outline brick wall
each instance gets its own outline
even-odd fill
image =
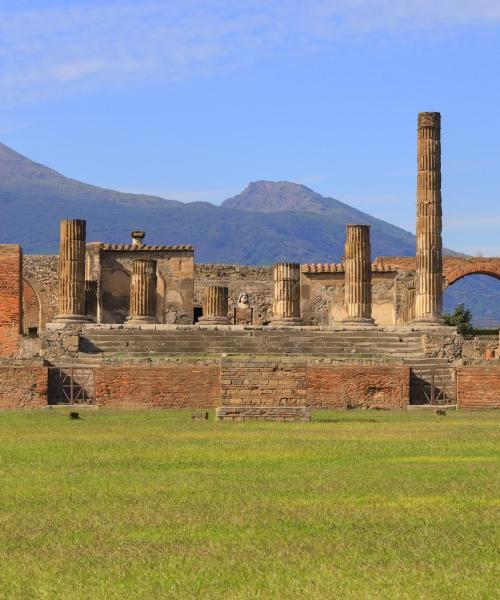
[[[121,408],[178,408],[211,407],[218,406],[220,399],[220,363],[215,362],[200,364],[185,362],[168,365],[152,366],[125,365],[121,366],[106,366],[97,368],[95,376],[96,402],[99,406]]]
[[[302,406],[306,404],[306,395],[307,387],[306,374],[307,368],[305,362],[291,360],[247,359],[222,358],[221,363],[221,405],[245,405]]]
[[[309,365],[307,371],[308,404],[313,408],[404,408],[409,402],[409,389],[410,371],[409,367],[396,365],[392,366],[369,366],[355,365],[331,366]]]
[[[409,385],[410,371],[409,367],[396,365],[386,366],[342,365],[336,364],[322,365],[288,358],[284,359],[274,357],[254,359],[225,358],[221,362],[221,404],[226,406],[247,405],[270,405],[293,406],[304,405],[314,408],[403,408],[409,403]]]
[[[20,335],[22,323],[22,251],[19,245],[0,245],[0,356],[5,357],[14,356],[19,353],[20,343]]]
[[[0,366],[0,408],[34,408],[47,405],[47,393],[48,371],[47,367],[35,365],[28,366]]]
[[[490,365],[486,366],[458,367],[457,372],[458,402],[459,408],[468,409],[487,409],[500,408],[500,365]]]

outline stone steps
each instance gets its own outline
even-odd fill
[[[342,360],[361,358],[410,360],[422,357],[422,334],[411,332],[398,333],[379,331],[353,331],[296,329],[292,328],[284,329],[216,329],[192,327],[192,328],[143,329],[114,328],[112,329],[90,328],[85,329],[81,345],[81,356],[99,356],[105,359],[124,358],[157,358],[192,354],[209,355],[232,354],[280,354],[337,357]]]

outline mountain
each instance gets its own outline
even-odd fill
[[[243,192],[217,206],[204,202],[183,203],[153,196],[123,193],[91,185],[67,178],[54,170],[32,161],[0,143],[0,218],[3,226],[0,235],[0,243],[20,243],[26,253],[56,253],[58,245],[58,223],[61,218],[83,218],[87,220],[87,241],[128,242],[130,230],[144,229],[147,235],[146,242],[152,244],[195,244],[197,262],[220,262],[246,264],[271,264],[276,261],[321,262],[339,261],[343,253],[346,224],[363,223],[371,225],[372,254],[409,256],[415,253],[415,237],[409,232],[353,208],[333,198],[326,198],[303,185],[289,182],[258,181],[249,184]],[[454,286],[464,286],[465,293],[472,300],[468,304],[477,316],[488,302],[491,317],[491,294],[499,294],[500,290],[489,291],[498,281],[487,281],[481,296],[472,294],[475,287],[467,278]],[[500,303],[493,301],[495,318],[500,321]]]
[[[373,254],[410,255],[414,252],[414,237],[408,232],[359,211],[336,200],[323,197],[304,186],[286,182],[254,182],[238,197],[227,200],[220,206],[201,202],[185,203],[144,195],[128,194],[100,188],[67,178],[55,171],[32,161],[0,143],[0,217],[5,225],[0,237],[2,243],[20,243],[26,253],[48,253],[57,251],[58,221],[62,218],[83,218],[87,220],[88,240],[126,242],[132,229],[145,229],[148,243],[194,243],[198,262],[232,262],[244,264],[266,264],[285,259],[306,262],[338,261],[342,255],[346,223],[366,223],[372,225]]]

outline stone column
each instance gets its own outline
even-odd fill
[[[230,320],[228,316],[228,288],[223,286],[213,285],[209,285],[204,288],[203,297],[203,314],[199,321],[200,323],[214,325],[221,324],[225,325],[230,324]]]
[[[85,313],[85,260],[86,220],[60,220],[59,276],[59,313],[55,318],[55,322],[72,323],[84,322],[88,320]]]
[[[153,323],[157,323],[156,312],[156,302],[157,280],[156,269],[157,265],[156,260],[148,259],[134,259],[132,265],[132,272],[130,292],[130,315],[127,321],[128,324],[135,325]]]
[[[370,225],[346,225],[346,236],[344,262],[345,274],[345,286],[344,291],[347,316],[342,322],[347,325],[373,325],[372,312],[372,298],[370,229]]]
[[[275,326],[302,325],[302,320],[300,314],[300,264],[287,262],[274,264],[274,287],[273,316],[270,323]]]
[[[430,112],[418,114],[418,124],[417,161],[418,166],[417,187],[416,257],[416,272],[415,323],[419,323],[433,325],[442,324],[442,295],[443,291],[442,272],[442,241],[441,237],[442,225],[441,184],[441,147],[440,136],[441,118],[440,113]]]

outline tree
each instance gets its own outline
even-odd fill
[[[444,316],[444,320],[447,325],[456,326],[459,334],[466,335],[470,335],[473,333],[472,318],[472,314],[470,310],[465,308],[464,303],[459,303],[456,307],[453,312],[449,314],[445,313]]]

